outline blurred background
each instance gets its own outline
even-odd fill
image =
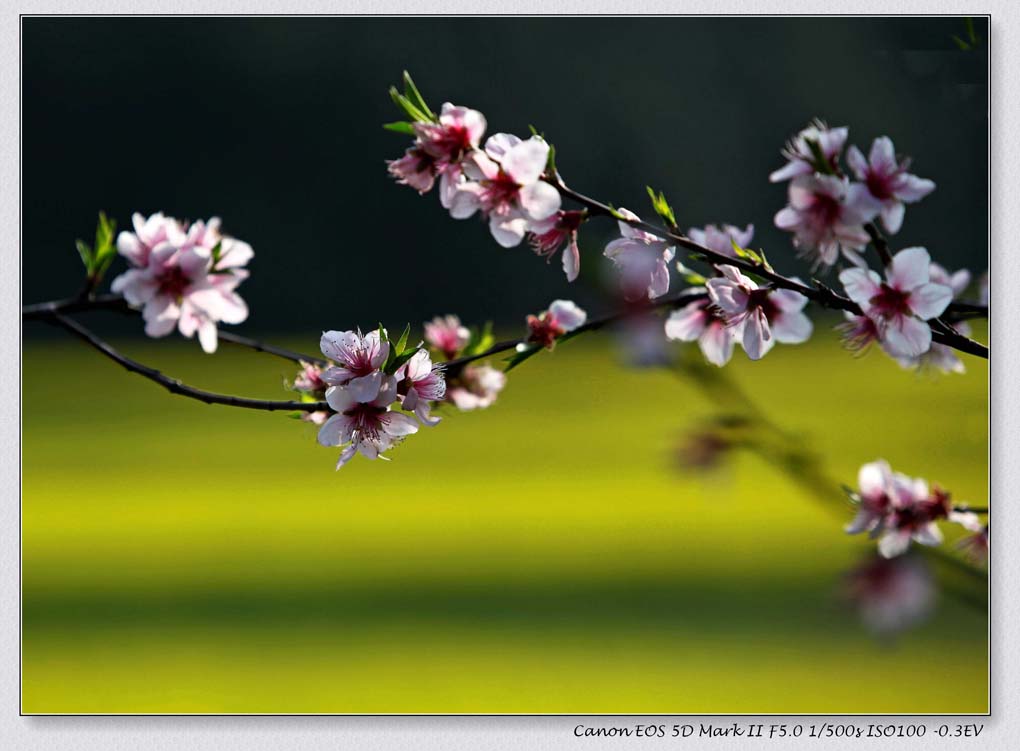
[[[967,374],[938,377],[904,371],[878,353],[852,360],[821,315],[812,342],[705,374],[685,352],[674,370],[626,370],[611,332],[581,338],[522,365],[490,411],[455,415],[394,451],[392,464],[356,461],[334,475],[335,452],[316,446],[313,427],[281,416],[208,406],[170,396],[39,323],[25,324],[23,363],[23,710],[31,712],[970,712],[988,709],[985,583],[945,561],[926,563],[942,586],[928,617],[898,636],[870,632],[847,593],[870,544],[841,533],[851,514],[838,485],[854,483],[858,465],[882,455],[903,471],[938,481],[975,506],[987,503],[987,368],[966,357]],[[923,244],[949,268],[987,268],[987,24],[974,21],[983,44],[961,51],[962,18],[127,19],[29,18],[23,20],[23,299],[31,302],[74,294],[82,283],[74,238],[90,239],[100,208],[128,227],[131,211],[224,219],[225,229],[255,247],[252,276],[241,288],[252,316],[236,330],[314,352],[321,329],[421,322],[450,311],[473,323],[490,319],[509,336],[554,297],[571,296],[593,313],[607,309],[599,253],[615,229],[607,223],[584,228],[582,277],[573,287],[526,248],[500,249],[480,221],[455,222],[429,197],[393,184],[384,168],[407,144],[379,124],[399,118],[385,91],[408,68],[434,107],[446,99],[484,111],[490,132],[544,130],[568,181],[582,191],[648,215],[646,183],[666,191],[683,226],[750,221],[774,265],[807,274],[771,218],[785,201],[785,186],[766,182],[785,140],[814,116],[850,128],[850,141],[866,150],[873,137],[887,134],[939,188],[909,212],[894,247]],[[277,399],[293,370],[282,361],[224,346],[213,358],[179,338],[145,341],[138,320],[96,313],[88,322],[136,358],[202,387]],[[692,442],[723,425],[730,441],[707,457],[692,455]],[[751,413],[751,427],[724,423]]]

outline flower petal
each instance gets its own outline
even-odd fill
[[[550,145],[540,138],[534,136],[525,141],[519,143],[511,148],[502,159],[501,164],[505,172],[519,185],[526,186],[537,181],[546,168]]]
[[[952,300],[953,292],[951,288],[942,284],[928,283],[915,288],[910,294],[908,304],[911,310],[921,319],[928,320],[935,318],[942,314]]]
[[[927,324],[913,317],[902,316],[891,323],[886,329],[884,336],[884,341],[887,350],[894,356],[915,357],[927,352],[931,345],[931,329]]]
[[[888,281],[894,288],[903,291],[907,291],[926,283],[929,281],[930,254],[924,247],[910,247],[896,253],[887,272]]]

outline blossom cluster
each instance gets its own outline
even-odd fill
[[[398,182],[416,188],[421,194],[431,191],[438,177],[440,201],[454,219],[466,219],[480,213],[487,221],[493,238],[504,248],[517,247],[528,234],[537,253],[549,258],[564,244],[563,269],[571,282],[579,273],[580,257],[576,239],[577,229],[583,219],[583,212],[562,212],[560,192],[544,179],[550,155],[550,145],[538,134],[526,139],[507,133],[495,133],[481,143],[487,124],[484,115],[476,110],[446,102],[437,116],[409,124],[416,139],[400,159],[388,161],[388,171]]]
[[[344,466],[357,452],[370,459],[379,458],[409,435],[417,432],[419,423],[433,427],[439,420],[430,413],[432,403],[445,399],[446,385],[441,366],[434,366],[427,350],[417,347],[405,350],[403,344],[407,337],[395,344],[389,341],[382,328],[364,335],[359,331],[326,331],[319,342],[323,355],[334,364],[324,369],[316,368],[312,371],[306,366],[295,385],[300,390],[315,393],[324,385],[323,396],[334,414],[323,422],[317,436],[321,445],[343,447],[336,468]]]
[[[864,226],[879,216],[887,233],[896,234],[901,228],[907,203],[915,203],[935,190],[935,182],[909,174],[910,160],[897,157],[892,141],[883,135],[873,141],[867,160],[857,146],[851,146],[846,152],[846,161],[856,180],[851,180],[840,164],[848,134],[847,127],[830,128],[817,120],[796,135],[783,151],[788,163],[770,175],[771,182],[790,181],[788,189],[788,205],[775,215],[775,225],[794,234],[794,246],[817,265],[832,266],[842,254],[856,265],[864,265],[859,254],[871,239]]]
[[[930,546],[942,544],[943,536],[937,522],[944,521],[958,524],[984,541],[984,548],[987,552],[987,526],[982,523],[978,515],[964,507],[958,507],[953,504],[949,493],[936,485],[930,487],[926,481],[893,471],[886,461],[878,460],[861,466],[858,475],[858,491],[851,496],[858,508],[855,518],[845,527],[848,534],[869,533],[872,538],[878,538],[878,552],[885,558],[893,558],[906,552],[912,542]],[[969,544],[972,550],[980,547],[980,540],[972,540]]]
[[[112,291],[121,293],[130,305],[142,308],[146,335],[161,338],[176,329],[189,338],[197,334],[203,350],[210,354],[217,349],[219,323],[237,324],[247,319],[248,308],[235,289],[249,276],[245,266],[255,254],[249,244],[220,233],[221,220],[217,218],[189,224],[157,212],[146,219],[136,212],[132,218],[134,232],[120,232],[116,244],[118,253],[126,259],[131,268],[112,281]]]

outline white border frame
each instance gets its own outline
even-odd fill
[[[108,716],[20,717],[20,609],[11,605],[20,602],[20,401],[20,310],[20,278],[11,273],[15,263],[9,259],[0,278],[2,364],[0,386],[11,397],[4,400],[0,469],[8,491],[0,513],[0,617],[5,671],[0,672],[0,737],[8,748],[87,751],[94,749],[209,749],[354,748],[474,749],[522,747],[539,749],[649,747],[667,748],[760,747],[766,739],[587,739],[573,737],[574,725],[700,724],[702,717],[596,717],[308,716],[196,716],[182,717]],[[886,1],[736,0],[672,2],[608,0],[520,0],[516,1],[448,0],[441,6],[426,0],[327,1],[323,0],[219,0],[213,3],[196,0],[113,0],[0,2],[4,24],[0,48],[0,94],[4,103],[0,149],[0,186],[20,185],[20,75],[20,14],[366,14],[530,14],[826,14],[883,15],[892,8]],[[1016,525],[1007,488],[1020,486],[1020,466],[1009,460],[1011,436],[1020,434],[1020,415],[1008,397],[1020,342],[999,340],[991,329],[997,362],[989,379],[996,409],[990,411],[991,494],[997,498],[996,517],[995,575],[992,579],[991,650],[999,667],[990,669],[991,717],[960,717],[960,724],[978,723],[986,728],[977,741],[983,749],[1012,749],[1020,732],[1015,700],[1020,682],[1006,667],[1019,664],[1015,630],[1020,611],[1006,583],[1016,580],[1018,557],[1009,544]],[[996,0],[977,7],[972,3],[902,0],[894,6],[898,15],[991,13],[990,48],[991,153],[997,155],[990,168],[991,249],[994,264],[1010,254],[1011,240],[1020,234],[1020,213],[1009,200],[1019,192],[1020,148],[1009,125],[1020,116],[1014,73],[1020,65],[1020,13],[1010,0]],[[956,724],[954,718],[889,716],[878,721],[884,724],[924,723],[930,729],[925,739],[883,739],[876,749],[933,748],[954,745],[953,740],[933,741],[932,729],[941,724]],[[20,218],[20,193],[8,188],[0,199],[0,218],[11,236]],[[738,724],[813,724],[815,718],[731,716]],[[782,748],[818,747],[849,748],[855,741],[841,738],[827,743],[803,737],[780,742]],[[1020,313],[1020,303],[1004,293],[992,313],[996,322]],[[729,723],[722,715],[702,719],[720,727]],[[843,718],[839,723],[868,723],[872,718]],[[20,242],[5,257],[20,259]]]

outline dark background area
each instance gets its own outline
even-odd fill
[[[435,109],[446,99],[482,110],[492,132],[526,133],[532,123],[557,146],[558,165],[571,186],[649,216],[645,184],[665,190],[685,227],[723,221],[757,226],[755,241],[776,265],[803,273],[787,234],[773,228],[772,218],[785,202],[785,185],[769,185],[767,175],[784,162],[778,150],[812,116],[850,127],[850,140],[866,152],[873,137],[885,134],[914,159],[915,173],[936,180],[937,191],[911,209],[893,247],[924,244],[936,259],[980,272],[987,266],[987,23],[975,20],[982,43],[977,51],[959,51],[951,35],[965,35],[962,18],[777,18],[752,19],[630,18],[251,18],[28,18],[23,21],[23,294],[25,303],[73,294],[81,284],[74,238],[91,238],[100,208],[129,228],[131,213],[162,211],[181,218],[223,217],[225,230],[253,245],[252,277],[240,289],[252,308],[244,331],[282,332],[370,326],[380,319],[393,327],[454,310],[467,319],[514,323],[562,295],[599,310],[603,244],[616,229],[604,222],[588,226],[582,236],[582,278],[568,287],[556,260],[549,267],[527,248],[501,249],[480,221],[455,221],[440,207],[435,193],[422,197],[388,178],[383,160],[401,155],[407,138],[383,130],[380,123],[400,119],[386,90],[408,68]],[[119,321],[120,331],[139,331],[138,321]]]

